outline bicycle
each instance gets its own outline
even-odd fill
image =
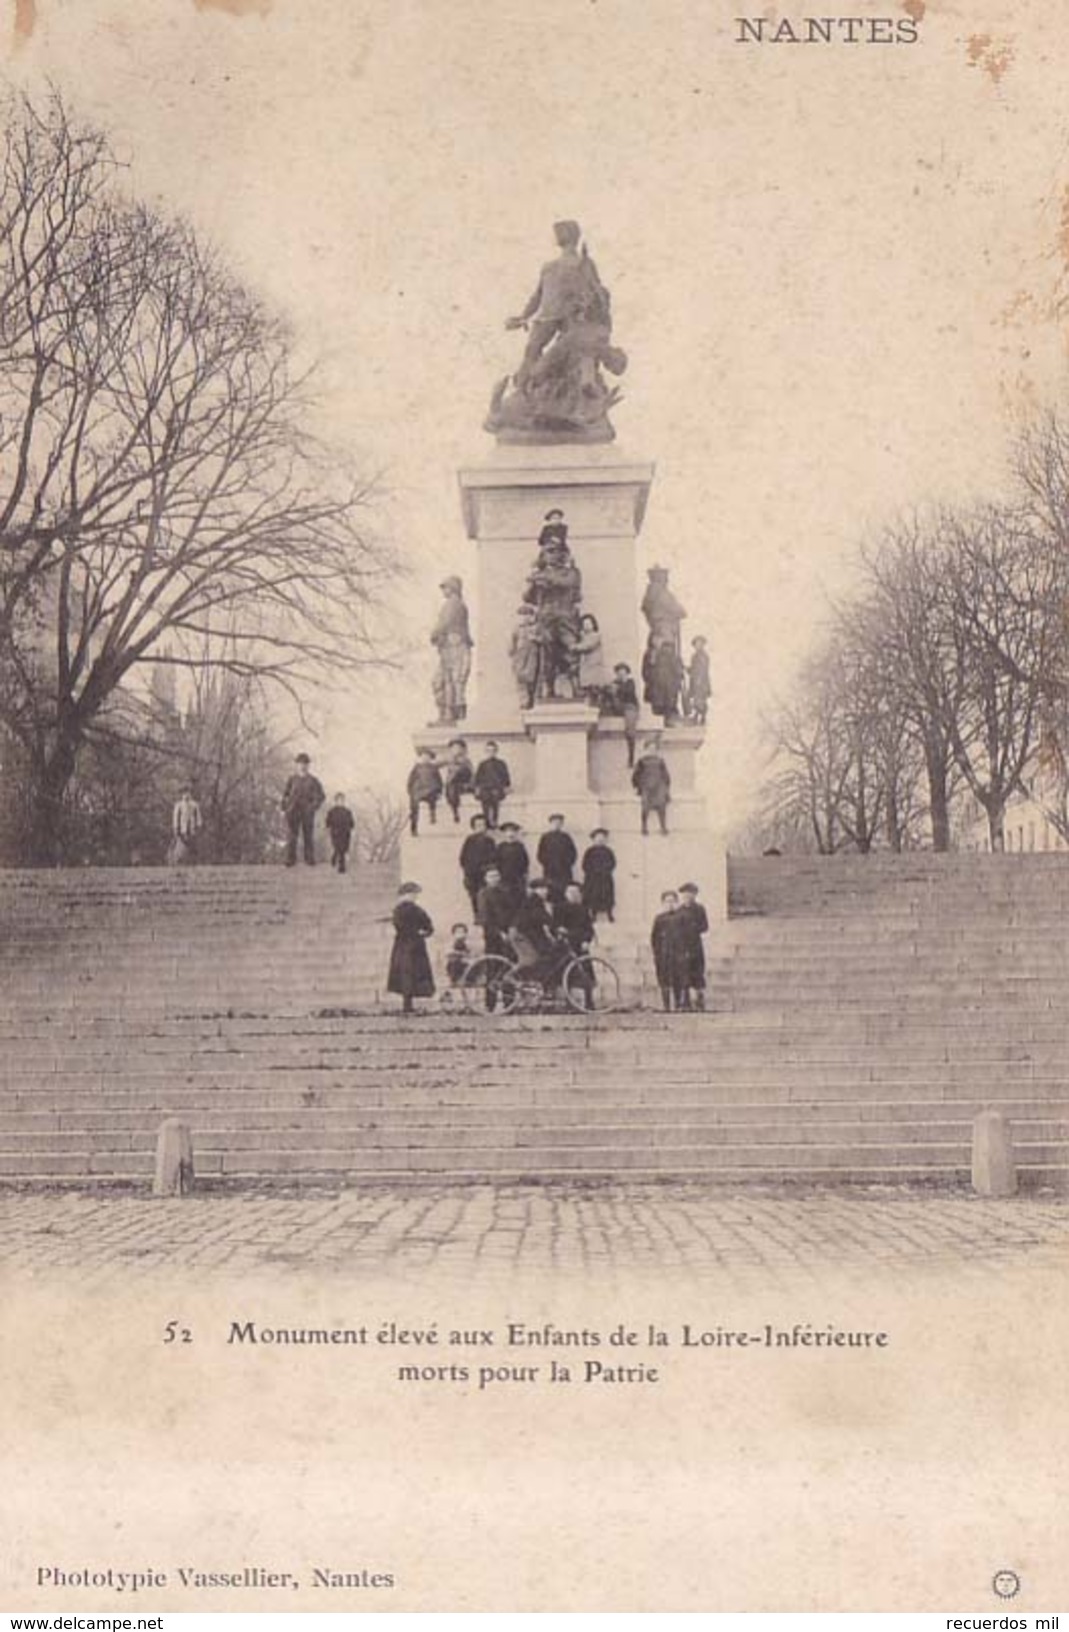
[[[486,954],[474,960],[465,974],[461,990],[467,1011],[481,1016],[523,1013],[536,1014],[563,1009],[586,1014],[614,1012],[620,1005],[620,981],[615,969],[606,959],[587,954],[568,951],[557,967],[543,974],[523,967],[515,959],[496,954]]]

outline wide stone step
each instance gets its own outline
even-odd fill
[[[970,1124],[978,1112],[994,1105],[1005,1113],[1014,1129],[1069,1127],[1069,1099],[1023,1099],[1001,1096],[996,1100],[948,1102],[935,1100],[871,1101],[712,1102],[675,1098],[655,1104],[608,1100],[591,1107],[563,1096],[542,1100],[457,1101],[440,1106],[405,1102],[371,1106],[349,1098],[313,1107],[233,1099],[228,1104],[189,1104],[186,1118],[199,1130],[292,1128],[309,1133],[338,1125],[370,1132],[387,1124],[398,1129],[443,1123],[445,1111],[452,1127],[506,1128],[528,1123],[534,1115],[561,1128],[591,1126],[595,1122],[644,1128],[671,1125],[723,1128],[752,1124],[773,1127],[839,1128],[843,1126],[926,1127]],[[172,1108],[142,1104],[0,1113],[0,1143],[15,1135],[145,1133],[154,1139],[161,1120]]]
[[[783,1147],[851,1144],[904,1147],[971,1146],[970,1120],[913,1123],[860,1122],[855,1118],[810,1123],[803,1119],[712,1123],[686,1119],[638,1124],[601,1117],[564,1124],[548,1113],[542,1116],[456,1123],[452,1118],[411,1122],[343,1120],[306,1126],[258,1126],[243,1122],[220,1127],[198,1122],[192,1128],[195,1153],[269,1151],[329,1150],[343,1157],[371,1149],[436,1149],[455,1146],[461,1133],[469,1151],[534,1147],[553,1150],[577,1145],[629,1149],[671,1146],[696,1150],[708,1147],[767,1146],[775,1152]],[[60,1154],[75,1151],[91,1157],[103,1152],[154,1151],[155,1129],[137,1127],[124,1129],[26,1131],[0,1134],[0,1156],[44,1152]],[[1013,1120],[1014,1145],[1019,1155],[1040,1148],[1069,1156],[1069,1121],[1062,1119]]]
[[[913,1147],[853,1144],[836,1147],[823,1145],[739,1146],[647,1145],[634,1148],[585,1144],[572,1147],[531,1147],[472,1152],[467,1144],[428,1149],[373,1149],[342,1153],[310,1147],[289,1151],[206,1152],[195,1158],[199,1181],[269,1177],[411,1179],[431,1176],[446,1180],[605,1178],[622,1173],[634,1176],[719,1179],[798,1178],[900,1183],[919,1178],[966,1180],[970,1161],[969,1147],[958,1142]],[[0,1160],[0,1177],[10,1180],[123,1179],[147,1181],[151,1170],[148,1152],[111,1151],[92,1154],[5,1155]],[[1067,1160],[1066,1146],[1036,1144],[1019,1151],[1019,1169],[1027,1179],[1062,1182]]]

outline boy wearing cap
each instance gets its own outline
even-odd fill
[[[554,813],[549,816],[549,830],[541,836],[537,850],[537,860],[548,885],[550,899],[554,904],[563,900],[566,886],[572,882],[574,868],[578,859],[577,849],[571,836],[564,831],[564,814]]]
[[[582,897],[582,890],[578,883],[572,882],[565,889],[563,899],[552,908],[552,917],[554,929],[562,933],[567,940],[572,953],[577,956],[587,952],[595,936],[595,928],[592,916]]]
[[[503,823],[500,830],[501,836],[497,844],[496,862],[501,874],[502,883],[517,908],[522,901],[526,890],[530,864],[528,852],[522,841],[519,824],[512,821]]]
[[[355,825],[353,814],[346,804],[344,794],[338,792],[333,804],[326,814],[325,823],[332,844],[331,866],[343,875],[346,871],[346,862]]]
[[[487,954],[511,958],[513,949],[508,938],[508,932],[512,924],[515,907],[512,897],[503,885],[499,868],[493,862],[486,868],[485,881],[477,896],[477,919],[483,930],[484,949]]]
[[[677,916],[680,929],[681,947],[685,976],[686,1007],[690,1008],[690,993],[694,992],[694,1006],[699,1010],[705,1009],[706,968],[702,936],[710,929],[706,909],[698,900],[699,891],[696,884],[688,882],[679,887],[680,905]]]
[[[617,663],[613,670],[613,679],[607,691],[608,711],[615,716],[622,717],[624,724],[624,734],[628,758],[628,767],[633,768],[635,759],[639,705],[636,687],[628,663]]]
[[[594,922],[589,910],[583,901],[581,886],[574,882],[567,885],[563,900],[553,908],[553,924],[555,932],[567,945],[570,956],[578,958],[588,953],[595,934]],[[585,1008],[593,1009],[594,987],[593,972],[589,964],[576,966],[572,979],[583,989]]]
[[[686,971],[679,914],[679,897],[675,891],[667,890],[661,894],[661,910],[654,919],[651,934],[651,943],[657,980],[665,1012],[686,1008]]]
[[[453,815],[454,823],[460,823],[460,803],[463,795],[472,791],[474,779],[474,770],[465,739],[455,738],[449,742],[450,758],[446,765],[444,785],[445,799]]]
[[[614,921],[615,895],[614,874],[617,858],[608,843],[608,831],[600,826],[590,833],[591,843],[584,853],[582,860],[583,882],[583,901],[594,919],[604,914],[610,923]]]
[[[534,979],[547,982],[572,954],[565,938],[557,936],[548,901],[548,884],[544,879],[536,878],[530,881],[526,895],[515,911],[510,936],[516,952],[518,967]]]
[[[419,807],[423,802],[427,804],[432,825],[436,823],[436,808],[443,791],[443,783],[433,750],[429,748],[421,748],[407,781],[410,831],[413,836],[418,835]]]
[[[482,806],[488,827],[497,828],[501,804],[511,790],[511,781],[507,764],[498,756],[498,743],[489,740],[486,745],[486,755],[475,770],[473,787],[476,798]]]
[[[666,761],[658,752],[656,742],[651,740],[644,745],[643,752],[633,770],[632,784],[641,801],[641,831],[644,837],[648,835],[648,822],[651,811],[656,813],[661,833],[668,834],[666,812],[670,797],[671,778]]]
[[[468,938],[468,925],[458,922],[451,927],[451,942],[446,961],[446,974],[452,988],[459,987],[471,962],[471,956]]]
[[[470,819],[470,832],[461,846],[459,861],[463,875],[465,888],[471,901],[476,922],[480,922],[478,907],[478,896],[489,868],[496,858],[497,844],[487,829],[485,816],[477,812]]]
[[[314,865],[314,822],[316,813],[325,800],[325,793],[320,781],[309,771],[310,759],[305,752],[296,756],[297,771],[289,777],[284,789],[281,804],[287,822],[288,838],[285,863],[288,868],[296,865],[298,836],[302,838],[304,862],[308,865]]]
[[[402,1012],[407,1015],[413,1013],[413,998],[434,996],[435,985],[425,941],[433,934],[433,923],[415,900],[421,892],[418,883],[406,882],[399,887],[397,903],[391,916],[395,935],[388,972],[387,991],[402,997]]]
[[[710,661],[708,655],[706,638],[697,635],[692,641],[692,654],[687,676],[687,693],[688,711],[694,723],[702,726],[706,725],[708,705],[711,695]]]

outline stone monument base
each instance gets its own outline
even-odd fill
[[[462,735],[474,765],[484,756],[486,741],[494,740],[510,770],[513,789],[501,807],[500,820],[518,821],[531,859],[532,876],[538,872],[537,847],[553,813],[561,812],[581,858],[594,827],[605,826],[617,861],[615,922],[597,921],[597,948],[617,967],[628,1001],[659,1002],[649,945],[650,929],[663,892],[690,880],[698,885],[710,922],[706,953],[715,954],[726,930],[727,903],[726,855],[711,833],[705,802],[693,785],[695,752],[705,737],[702,727],[665,727],[651,718],[638,723],[638,745],[654,740],[670,769],[673,793],[667,812],[668,834],[661,834],[655,813],[650,818],[648,835],[641,832],[639,799],[632,787],[622,720],[601,716],[583,703],[550,702],[524,712],[519,722],[492,728],[466,721],[457,726],[428,726],[414,738],[416,747],[430,747],[444,760],[449,740]],[[434,921],[436,933],[430,948],[440,986],[444,983],[444,964],[453,923],[463,922],[472,929],[471,946],[483,950],[459,866],[459,852],[479,805],[471,795],[463,796],[457,822],[443,799],[432,825],[425,805],[420,810],[418,835],[405,834],[402,844],[402,875],[422,885],[421,903]]]

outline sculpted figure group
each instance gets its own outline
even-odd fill
[[[598,619],[582,609],[583,577],[570,548],[564,511],[556,507],[546,512],[538,541],[538,553],[527,576],[509,640],[508,653],[521,711],[554,700],[585,700],[603,713],[624,718],[629,765],[633,765],[639,701],[628,663],[616,662],[609,678]],[[687,611],[669,587],[667,568],[651,567],[641,607],[649,631],[641,669],[644,700],[667,727],[685,721],[704,726],[711,694],[709,657],[705,637],[693,637],[688,664],[684,659],[681,629]],[[443,598],[430,638],[438,654],[438,667],[432,683],[439,724],[455,725],[464,720],[473,645],[461,578],[451,575],[441,582]]]
[[[514,375],[504,377],[495,388],[485,426],[502,441],[559,441],[604,442],[614,438],[607,411],[619,400],[620,391],[605,384],[604,372],[617,377],[627,369],[627,355],[612,343],[611,300],[574,220],[560,220],[553,227],[558,254],[541,268],[535,290],[521,312],[506,321],[507,330],[526,329],[528,336],[522,360]]]

